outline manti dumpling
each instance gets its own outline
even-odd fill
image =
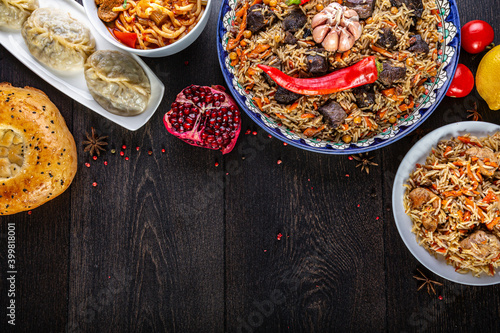
[[[21,29],[22,25],[25,21],[31,14],[35,10],[40,6],[38,0],[0,0],[0,27],[5,27],[18,30]]]
[[[51,68],[62,71],[72,71],[82,69],[88,56],[95,51],[95,41],[90,31],[86,26],[70,16],[69,13],[53,8],[39,8],[33,12],[31,16],[27,19],[22,28],[21,33],[31,54],[40,62]]]
[[[144,112],[148,104],[151,94],[151,88],[149,79],[141,66],[130,56],[119,51],[101,50],[94,53],[87,59],[84,72],[88,88],[93,97],[103,108],[112,113],[124,116],[133,116]]]

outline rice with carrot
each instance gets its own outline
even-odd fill
[[[500,174],[498,167],[500,152],[500,131],[491,136],[480,138],[468,135],[441,141],[433,149],[423,165],[417,164],[415,170],[410,174],[404,198],[404,209],[413,222],[412,232],[416,233],[417,241],[432,254],[437,256],[442,255],[448,264],[453,265],[457,272],[464,273],[470,272],[477,277],[484,273],[493,277],[500,266],[500,208]]]
[[[442,37],[437,28],[439,17],[435,0],[422,0],[423,12],[416,17],[415,10],[407,8],[405,1],[393,0],[401,4],[396,7],[388,0],[376,0],[370,17],[358,20],[362,27],[362,33],[350,49],[344,52],[329,52],[324,50],[321,45],[315,42],[311,33],[311,19],[332,2],[323,0],[312,0],[300,6],[288,6],[284,1],[270,0],[241,0],[235,10],[236,16],[227,47],[231,64],[235,69],[238,83],[253,95],[253,103],[273,119],[295,132],[306,137],[313,137],[334,142],[348,143],[371,137],[397,123],[400,118],[412,112],[416,106],[416,101],[426,90],[423,84],[429,79],[437,75],[440,65],[438,54],[439,45],[442,41]],[[267,80],[257,65],[264,64],[277,67],[289,76],[303,78],[319,76],[309,73],[307,60],[309,55],[320,55],[326,58],[328,65],[328,73],[338,69],[350,66],[369,56],[376,56],[378,60],[392,65],[405,67],[404,77],[389,85],[377,81],[368,88],[373,95],[373,101],[369,103],[360,103],[359,99],[352,89],[326,95],[303,95],[291,103],[278,103],[275,97],[278,86]],[[272,12],[272,18],[267,26],[254,33],[247,30],[247,19],[251,6],[260,3]],[[299,30],[293,33],[296,43],[285,43],[287,32],[283,26],[284,19],[297,8],[307,16],[307,22]],[[321,111],[321,107],[330,101],[337,101],[346,113],[338,123],[329,121]],[[380,45],[381,32],[389,29],[398,41],[389,49]],[[415,52],[409,50],[417,35],[428,45],[428,52]]]

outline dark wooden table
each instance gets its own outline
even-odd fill
[[[245,116],[238,146],[226,157],[215,151],[192,147],[167,134],[161,119],[179,90],[193,83],[204,85],[224,84],[217,58],[215,42],[216,26],[220,0],[215,0],[210,20],[200,39],[179,55],[158,59],[145,59],[166,85],[165,97],[159,109],[147,125],[135,132],[128,131],[92,112],[44,82],[0,46],[0,79],[16,86],[31,86],[44,90],[60,109],[77,142],[79,170],[70,190],[35,211],[0,218],[0,294],[1,332],[13,330],[6,320],[7,292],[7,224],[15,221],[17,270],[16,291],[16,330],[26,332],[162,332],[345,332],[401,331],[458,332],[494,332],[500,329],[500,286],[470,287],[448,282],[425,270],[407,249],[398,234],[391,212],[391,195],[393,178],[401,159],[422,134],[446,124],[467,119],[467,111],[475,101],[485,121],[500,122],[500,112],[491,111],[475,91],[465,99],[445,98],[435,112],[414,134],[371,154],[380,167],[372,167],[368,176],[346,156],[327,156],[300,150],[269,137]],[[500,43],[499,0],[464,0],[458,4],[462,23],[475,19],[485,19],[494,26]],[[82,140],[91,127],[106,135],[115,155],[109,151],[95,161],[83,151]],[[417,268],[444,285],[437,287],[437,295],[429,296],[413,278]],[[475,71],[482,55],[473,57],[462,52],[461,61]],[[118,154],[124,144],[127,160]],[[257,136],[243,134],[248,129],[258,132]]]

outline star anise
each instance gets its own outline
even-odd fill
[[[431,290],[436,295],[436,291],[434,287],[434,284],[441,286],[444,285],[441,283],[427,278],[423,272],[417,268],[417,271],[422,275],[420,276],[413,276],[416,280],[423,281],[425,281],[418,287],[417,291],[419,291],[426,286],[428,294],[431,295]]]
[[[369,167],[372,166],[378,166],[378,164],[372,161],[371,160],[375,157],[373,156],[369,157],[367,152],[366,154],[351,155],[352,158],[358,162],[360,162],[355,166],[357,167],[361,167],[361,171],[366,171],[367,174],[369,174]]]
[[[91,156],[94,156],[95,154],[100,155],[100,151],[105,151],[104,145],[105,146],[109,144],[103,140],[109,137],[107,136],[98,136],[95,132],[94,128],[92,126],[91,130],[91,134],[90,136],[87,132],[86,134],[87,140],[83,141],[84,146],[85,144],[84,152],[89,152]]]
[[[475,102],[473,102],[473,107],[471,110],[467,110],[468,113],[471,113],[466,117],[468,118],[472,118],[472,121],[475,121],[482,120],[482,116],[477,110],[477,103]]]

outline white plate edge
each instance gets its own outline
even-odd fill
[[[149,67],[137,56],[119,49],[101,37],[99,33],[93,27],[88,19],[84,10],[83,6],[72,0],[50,0],[50,6],[47,0],[40,0],[41,7],[57,7],[56,1],[61,2],[79,11],[79,13],[84,19],[83,23],[90,29],[95,39],[99,39],[100,44],[107,46],[97,48],[100,50],[116,50],[126,53],[135,59],[145,71],[150,81],[151,89],[151,96],[146,110],[138,116],[126,117],[113,114],[101,107],[93,98],[89,100],[90,92],[86,91],[87,96],[78,93],[81,89],[72,85],[63,78],[41,64],[27,52],[21,52],[7,41],[15,35],[20,34],[19,30],[0,29],[0,42],[8,51],[33,72],[45,81],[69,97],[104,117],[129,130],[134,131],[145,125],[157,110],[163,98],[165,89],[164,85]],[[59,79],[54,81],[51,76],[55,76]],[[72,87],[68,91],[68,85]],[[80,74],[83,75],[83,70]]]
[[[416,235],[411,232],[411,219],[404,213],[403,196],[405,188],[403,187],[410,172],[419,161],[424,162],[430,151],[440,140],[450,138],[459,134],[471,133],[482,137],[500,130],[500,125],[484,122],[464,121],[443,126],[436,129],[419,140],[407,153],[401,162],[396,173],[393,185],[392,198],[392,204],[394,220],[400,236],[405,245],[412,255],[425,267],[437,275],[449,281],[461,284],[473,286],[486,286],[500,283],[500,271],[493,277],[483,275],[479,278],[475,277],[470,273],[465,274],[457,273],[453,266],[446,264],[444,258],[437,259],[416,242]],[[425,153],[419,151],[427,144],[431,145],[424,149]],[[444,269],[438,270],[435,266],[437,265]],[[404,228],[405,222],[409,228]]]

